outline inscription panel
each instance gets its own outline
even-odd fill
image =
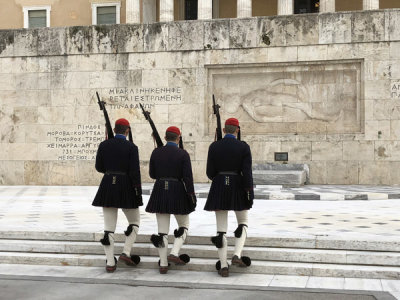
[[[51,152],[56,160],[94,160],[96,156],[98,144],[105,139],[105,130],[103,125],[85,125],[81,124],[76,126],[73,130],[63,129],[61,128],[53,130],[47,132],[47,136],[50,137],[50,142],[46,144],[47,152]]]
[[[400,81],[393,81],[391,84],[391,91],[390,89],[391,94],[391,98],[396,99],[400,99]]]
[[[209,82],[209,100],[214,93],[220,107],[222,119],[233,117],[239,118],[242,130],[249,134],[300,133],[356,133],[361,132],[361,112],[360,89],[361,83],[360,74],[361,64],[357,61],[345,63],[313,63],[281,65],[270,65],[247,67],[209,68],[208,78]],[[209,132],[215,131],[215,122],[211,109],[210,100],[207,105],[209,121]]]
[[[111,109],[121,109],[119,108],[131,109],[135,108],[140,109],[139,104],[140,102],[146,107],[154,107],[155,104],[179,104],[183,102],[182,95],[182,87],[141,87],[131,88],[125,87],[127,88],[114,88],[105,90],[106,100],[107,103]]]

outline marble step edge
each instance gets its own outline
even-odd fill
[[[365,287],[353,282],[368,281],[380,282],[380,279],[333,278],[307,277],[277,276],[266,274],[242,274],[238,273],[232,274],[227,278],[220,278],[215,271],[211,272],[171,270],[167,275],[158,274],[157,270],[151,269],[132,270],[126,269],[123,270],[119,269],[113,273],[105,273],[103,267],[50,266],[38,265],[14,265],[4,264],[0,266],[0,279],[5,280],[23,280],[57,282],[77,283],[96,284],[113,284],[131,286],[164,287],[198,289],[216,289],[258,291],[281,291],[284,289],[293,292],[304,292],[316,294],[321,293],[326,294],[326,289],[312,287],[312,288],[305,286],[310,282],[315,279],[324,284],[339,280],[345,282],[346,279],[352,280],[345,287],[331,286],[327,287],[331,293],[338,295],[343,294],[343,299],[350,294],[364,295],[378,299],[394,300],[395,298],[390,296],[388,292],[391,288],[387,288],[383,291],[379,289],[372,291],[368,291]],[[304,287],[297,284],[297,280],[304,280],[308,280]],[[384,280],[384,282],[392,282],[392,280]]]
[[[322,236],[306,235],[287,235],[269,234],[271,235],[260,237],[248,237],[246,241],[246,246],[259,247],[294,248],[321,249],[344,250],[376,251],[389,252],[400,252],[400,239],[397,237],[388,237],[376,236],[372,237],[342,236],[326,235]],[[47,231],[0,231],[0,239],[33,240],[73,241],[98,241],[103,237],[103,233],[99,232],[95,233],[91,232],[63,232],[59,231],[55,232]],[[188,235],[187,244],[207,245],[211,245],[210,236],[192,236]],[[148,243],[150,238],[150,234],[139,234],[137,238],[137,243]],[[114,237],[117,242],[125,240],[125,235],[121,233],[116,233]],[[234,245],[234,238],[228,235],[228,245]],[[169,242],[173,242],[173,236],[169,234]]]
[[[337,193],[328,191],[326,192],[320,191],[322,192],[307,192],[297,193],[292,191],[284,190],[273,190],[263,191],[257,190],[257,186],[254,192],[255,200],[323,200],[327,201],[362,200],[394,200],[400,198],[400,193],[369,192],[359,193],[355,192],[341,193],[337,192]],[[195,192],[197,198],[207,198],[209,193],[206,191]],[[287,187],[299,187],[304,185],[297,184],[283,183]],[[143,195],[151,195],[151,190],[143,190]]]
[[[230,272],[237,273],[260,274],[289,275],[329,277],[345,277],[360,278],[383,279],[400,279],[400,268],[396,267],[348,265],[334,264],[302,263],[263,261],[254,260],[249,268],[230,267]],[[62,266],[74,266],[105,267],[105,255],[71,255],[19,253],[5,252],[0,252],[0,264],[28,264]],[[214,272],[215,268],[216,259],[209,259],[193,258],[190,263],[184,266],[177,266],[171,265],[170,269],[174,270],[199,271]],[[144,269],[158,269],[158,257],[141,256],[141,264],[131,269],[139,268]],[[118,267],[127,268],[125,264],[118,263]]]
[[[381,252],[342,250],[318,249],[308,249],[257,247],[245,247],[243,254],[250,257],[254,260],[271,261],[301,262],[339,264],[370,265],[393,266],[400,266],[400,253],[392,252]],[[7,252],[46,253],[69,254],[102,255],[104,252],[102,245],[97,242],[50,241],[0,240],[0,251]],[[186,253],[192,257],[203,258],[217,258],[217,252],[215,246],[185,244],[180,253]],[[158,250],[149,243],[135,243],[134,248],[134,253],[141,256],[158,256]],[[123,243],[118,243],[115,243],[115,254],[121,254],[123,247]],[[232,255],[234,247],[228,246],[228,254]],[[169,244],[169,249],[173,245]]]

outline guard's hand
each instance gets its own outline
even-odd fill
[[[138,204],[138,206],[142,206],[143,204],[143,202],[142,195],[140,195],[136,196],[136,197]]]
[[[193,209],[195,209],[197,205],[197,199],[195,195],[196,194],[190,194],[189,197],[190,200],[191,198]]]
[[[248,202],[249,202],[251,208],[253,204],[253,198],[254,200],[253,194],[253,190],[249,189],[245,189],[245,194]]]

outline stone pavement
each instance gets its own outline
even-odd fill
[[[400,199],[364,201],[356,200],[349,201],[279,200],[256,200],[250,214],[249,238],[284,237],[310,239],[323,239],[328,237],[340,241],[350,241],[369,240],[377,249],[386,242],[398,243],[400,234]],[[0,186],[0,232],[16,231],[83,232],[102,232],[103,227],[102,210],[90,205],[98,187],[56,186]],[[228,279],[220,279],[215,273],[171,270],[168,276],[162,277],[153,270],[138,270],[119,269],[113,278],[123,280],[145,280],[155,282],[162,282],[178,286],[184,281],[188,284],[209,283],[246,286],[257,284],[266,287],[316,288],[388,291],[400,298],[400,280],[335,277],[296,276],[259,274],[234,274]],[[0,267],[0,276],[27,276],[31,278],[39,274],[54,277],[66,278],[95,279],[107,278],[103,267],[76,267],[21,265],[8,265],[4,262]],[[213,213],[202,211],[205,199],[199,198],[197,211],[191,214],[190,235],[208,237],[215,234],[215,218]],[[303,189],[313,189],[322,194],[329,191],[344,195],[359,191],[360,186],[337,187],[309,186]],[[145,213],[142,207],[140,234],[150,234],[155,232],[156,220],[154,215]],[[379,193],[394,194],[398,192],[398,187],[369,187],[368,193]],[[126,221],[121,213],[116,232],[122,233],[126,226]],[[230,237],[236,227],[234,213],[229,216],[229,233]],[[170,233],[175,227],[175,221],[172,221]],[[144,196],[145,205],[150,197]]]
[[[255,198],[261,200],[345,200],[375,200],[396,199],[400,199],[400,185],[386,186],[356,185],[307,185],[300,187],[284,187],[280,185],[255,185]],[[211,184],[195,184],[195,190],[198,198],[206,198]],[[143,195],[150,195],[152,189],[153,183],[143,183]],[[6,192],[7,188],[9,189],[13,187],[0,187],[0,193]],[[22,188],[19,186],[12,186],[18,188]]]
[[[295,188],[283,187],[279,185],[257,185],[255,188],[255,198],[262,200],[373,200],[396,199],[400,199],[400,185],[390,186],[353,185],[308,185]],[[195,189],[197,197],[202,198],[206,198],[211,184],[196,184]],[[144,184],[143,193],[149,195],[151,194],[152,184]]]
[[[392,238],[397,239],[400,235],[400,202],[398,198],[389,200],[351,201],[312,201],[305,200],[287,201],[272,200],[266,201],[256,200],[250,214],[249,236],[260,237],[272,235],[302,237],[327,236],[326,235],[352,238],[369,237],[377,240]],[[91,203],[98,187],[86,186],[81,187],[73,186],[0,186],[0,230],[72,231],[95,232],[102,231],[103,224],[102,209],[92,207]],[[197,210],[191,214],[191,235],[209,236],[215,234],[215,219],[214,214],[203,210],[205,199],[199,197]],[[144,206],[141,210],[141,222],[140,233],[150,234],[154,232],[156,224],[155,214],[149,214],[144,211]],[[126,225],[126,221],[122,214],[118,221],[117,231],[124,232]],[[228,231],[232,232],[236,229],[234,213],[230,213]],[[394,194],[398,187],[389,188],[377,187],[376,191],[386,191]],[[341,186],[342,194],[353,192],[358,187],[350,186],[346,190]],[[149,196],[144,196],[144,203],[147,203]],[[175,225],[175,221],[171,221],[171,230]],[[325,190],[331,190],[330,186]]]
[[[26,300],[27,299],[49,299],[53,300],[70,299],[128,299],[132,297],[136,300],[169,299],[227,299],[234,300],[249,299],[286,300],[390,300],[395,299],[388,292],[339,290],[305,289],[267,287],[257,286],[252,287],[218,286],[210,287],[210,284],[205,285],[197,284],[190,287],[186,286],[181,288],[171,287],[167,282],[163,285],[146,285],[147,281],[137,284],[131,279],[123,283],[117,280],[109,279],[104,281],[104,283],[96,282],[95,286],[89,281],[79,282],[75,279],[57,281],[56,277],[48,280],[31,278],[33,279],[0,279],[0,289],[2,292],[0,299]]]

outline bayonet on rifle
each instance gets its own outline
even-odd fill
[[[220,107],[217,103],[216,105],[215,97],[216,96],[212,95],[213,101],[213,112],[216,116],[217,120],[217,124],[215,136],[215,140],[221,140],[222,138],[222,133],[221,120],[219,110]]]
[[[107,111],[105,107],[105,103],[106,104],[104,101],[100,100],[100,97],[97,91],[96,92],[98,103],[100,108],[103,112],[106,123],[105,122],[106,130],[106,139],[114,138],[114,134],[112,128]]]

